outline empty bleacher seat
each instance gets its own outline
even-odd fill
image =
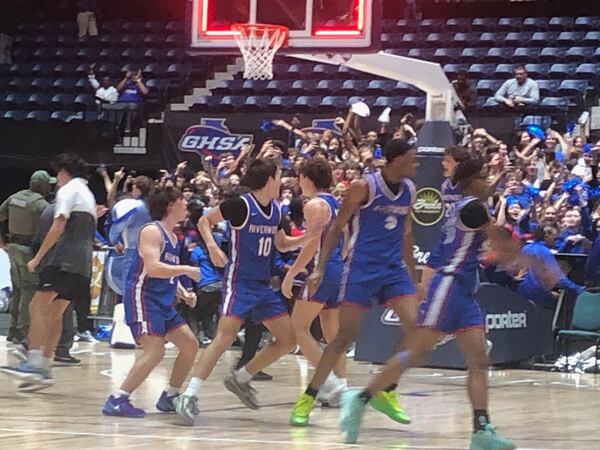
[[[499,31],[504,31],[508,32],[513,31],[521,31],[523,27],[523,18],[510,17],[510,18],[505,17],[498,19],[496,29]]]
[[[470,67],[469,64],[446,64],[443,68],[444,71],[449,78],[455,78],[458,73],[463,71],[468,72]],[[484,77],[480,77],[478,78],[482,78]]]
[[[59,78],[54,81],[53,87],[56,92],[62,92],[66,93],[75,92],[76,86],[78,80],[73,78]]]
[[[600,31],[588,31],[584,36],[582,41],[583,45],[588,46],[599,46],[600,44]]]
[[[555,63],[565,60],[566,48],[558,47],[545,47],[540,51],[539,60],[541,62]]]
[[[567,50],[565,57],[567,61],[572,62],[591,62],[596,48],[592,47],[572,47]]]
[[[9,119],[18,121],[25,120],[27,117],[27,113],[26,111],[14,110],[8,110],[10,111],[5,111],[2,115],[3,120],[4,119]]]
[[[495,71],[497,65],[491,64],[480,64],[476,63],[471,65],[468,70],[470,77],[474,79],[478,79],[491,78]]]
[[[449,63],[457,60],[460,56],[461,50],[457,48],[440,48],[436,49],[433,55],[433,60],[441,64]]]
[[[555,45],[555,43],[559,35],[559,32],[535,32],[531,37],[529,40],[529,45],[534,46],[546,47]]]
[[[560,79],[570,78],[575,72],[577,68],[577,64],[552,64],[548,72],[548,76],[551,78]]]
[[[426,32],[434,32],[443,29],[445,23],[442,19],[432,18],[422,19],[419,25],[419,30]]]
[[[426,101],[424,97],[405,97],[402,102],[402,109],[405,110],[415,111],[420,111],[424,109]]]
[[[322,95],[335,95],[341,88],[342,84],[342,80],[322,80],[317,83],[316,88],[316,92]]]
[[[26,119],[40,121],[46,121],[50,120],[50,111],[41,110],[39,111],[31,111],[27,113],[26,118]]]
[[[403,106],[403,101],[401,98],[393,96],[381,96],[377,97],[373,106],[377,108],[384,108],[389,107],[395,110],[399,109]]]
[[[451,18],[446,21],[444,29],[447,31],[457,32],[464,31],[468,31],[471,25],[471,20],[464,18]]]
[[[558,90],[561,81],[555,80],[536,80],[537,82],[541,97],[542,96],[555,96]]]
[[[522,44],[524,42],[531,42],[533,35],[533,33],[524,31],[526,32],[510,32],[506,34],[504,41],[504,45],[511,46],[515,47]]]
[[[73,94],[68,94],[62,93],[60,94],[56,94],[51,98],[50,106],[53,111],[66,110],[70,111],[74,109],[75,105],[74,103],[76,96]]]
[[[9,93],[0,103],[0,109],[5,110],[17,110],[21,109],[26,103],[28,99],[28,95],[23,93]]]
[[[411,58],[419,59],[424,60],[431,60],[433,57],[434,53],[434,49],[432,48],[412,48],[414,49],[410,49],[407,56]]]
[[[507,34],[502,32],[485,32],[480,35],[479,40],[471,43],[471,45],[488,48],[492,47],[497,46],[504,42]]]
[[[45,77],[51,76],[54,72],[54,64],[46,63],[39,63],[34,65],[31,72],[34,76]]]
[[[556,41],[557,45],[564,46],[575,46],[580,45],[583,41],[585,35],[583,32],[567,31],[565,32],[561,32],[558,37]]]
[[[275,96],[273,97],[272,97],[269,104],[271,107],[275,107],[277,109],[288,109],[292,108],[295,104],[295,97],[285,96]]]
[[[536,79],[539,78],[546,78],[548,74],[550,67],[548,64],[526,64],[525,67],[531,77]]]
[[[549,19],[546,17],[530,17],[523,20],[523,29],[533,31],[541,31],[547,29]]]
[[[546,97],[541,100],[539,107],[540,109],[545,111],[550,112],[557,110],[565,110],[569,108],[570,102],[568,98],[560,97]]]
[[[540,53],[540,48],[532,47],[519,47],[515,49],[512,58],[515,63],[531,63],[537,61],[539,57]]]
[[[95,96],[90,94],[80,94],[75,97],[73,104],[76,111],[84,111],[93,110],[97,109],[95,101]]]
[[[598,77],[598,73],[600,73],[600,64],[592,63],[587,63],[578,65],[573,78],[584,79],[595,79]]]
[[[514,53],[514,48],[506,47],[494,47],[489,49],[484,59],[485,62],[496,63],[506,63],[512,60],[512,57]]]
[[[23,105],[24,108],[28,110],[45,110],[49,109],[51,97],[49,94],[39,93],[35,93],[30,95],[26,102]]]
[[[574,24],[574,30],[583,31],[588,31],[598,29],[600,22],[600,18],[596,17],[581,16],[576,18]]]
[[[563,80],[560,85],[557,92],[561,95],[577,95],[584,96],[587,92],[589,84],[587,80]]]
[[[575,21],[573,17],[551,17],[548,23],[548,29],[551,30],[564,31],[571,30],[574,25],[574,21]]]
[[[473,18],[471,22],[471,29],[475,31],[483,31],[488,32],[491,30],[495,30],[498,22],[497,18]]]
[[[482,48],[466,48],[462,50],[460,57],[461,62],[468,63],[474,63],[478,62],[483,61],[483,59],[487,54],[488,49]]]
[[[503,81],[499,80],[479,80],[476,85],[477,93],[480,95],[490,96],[494,95],[503,83]]]
[[[330,107],[336,109],[345,109],[348,99],[348,98],[344,96],[325,96],[321,102],[321,107]]]

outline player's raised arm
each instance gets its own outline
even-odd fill
[[[209,213],[203,216],[198,220],[197,227],[208,249],[210,258],[214,265],[218,267],[224,267],[227,263],[228,260],[226,256],[214,239],[212,232],[213,227],[224,219],[221,209],[221,205],[210,210]]]
[[[157,225],[148,225],[142,229],[140,233],[139,246],[139,253],[143,260],[145,273],[150,277],[165,279],[176,277],[183,275],[187,276],[195,281],[199,281],[200,277],[200,271],[198,267],[183,265],[172,265],[164,263],[160,261],[161,251],[164,244],[161,232]]]

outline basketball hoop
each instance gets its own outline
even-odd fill
[[[243,56],[245,65],[244,74],[244,78],[255,80],[271,80],[273,77],[273,62],[276,52],[287,43],[288,31],[290,30],[284,26],[265,24],[235,24],[231,27],[235,34],[235,38]]]

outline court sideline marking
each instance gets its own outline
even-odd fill
[[[16,433],[48,434],[82,436],[107,437],[137,438],[142,439],[175,440],[218,442],[244,443],[251,444],[269,444],[294,445],[303,443],[298,441],[243,439],[225,438],[170,436],[111,433],[78,432],[74,431],[54,430],[24,429],[20,428],[0,428],[0,431]],[[315,446],[334,448],[360,448],[365,445],[355,444],[329,443],[309,441],[304,443]],[[465,450],[465,447],[411,446],[408,449],[423,450]],[[521,448],[521,450],[570,450],[566,449]],[[382,443],[379,445],[383,448],[394,446],[394,444],[388,444]]]

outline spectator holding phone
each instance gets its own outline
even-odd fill
[[[140,109],[144,101],[144,96],[148,94],[149,92],[148,88],[144,85],[142,77],[141,70],[137,70],[136,72],[129,70],[118,84],[117,89],[119,93],[118,103],[126,105],[125,107],[126,115],[125,113],[126,120],[124,133],[128,135],[132,133],[132,124],[136,124],[138,117],[137,113]]]

